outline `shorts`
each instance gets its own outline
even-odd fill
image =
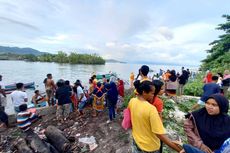
[[[196,103],[200,105],[206,105],[204,104],[206,103],[201,100],[200,100]]]
[[[47,97],[52,98],[54,95],[54,93],[52,89],[47,88],[46,91]]]

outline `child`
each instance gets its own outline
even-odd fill
[[[31,129],[30,128],[30,127],[32,123],[36,121],[39,117],[36,115],[34,114],[36,113],[30,113],[32,112],[28,111],[27,106],[27,104],[23,104],[19,106],[19,113],[17,115],[17,126],[21,129],[22,129],[23,132],[25,132]]]
[[[41,102],[45,101],[44,96],[42,96],[39,92],[39,90],[35,90],[34,94],[35,92],[35,94],[32,98],[32,102],[36,105],[40,103]]]

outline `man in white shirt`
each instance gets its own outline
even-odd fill
[[[24,87],[24,84],[22,83],[18,83],[16,84],[17,90],[16,90],[11,93],[11,97],[14,107],[15,112],[18,113],[19,111],[19,106],[26,103],[28,100],[28,98],[26,92],[23,91]]]
[[[81,84],[80,81],[76,81],[75,84],[75,85],[77,89],[77,97],[79,102],[78,107],[80,115],[83,115],[83,110],[86,104],[87,99],[85,95]]]
[[[5,89],[5,85],[2,80],[2,75],[0,75],[0,108],[1,106],[4,112],[6,105],[6,98]]]

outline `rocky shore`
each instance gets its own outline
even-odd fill
[[[52,126],[60,130],[64,138],[66,138],[69,146],[68,150],[63,151],[66,152],[80,153],[84,152],[105,153],[126,153],[130,152],[130,143],[131,138],[130,131],[125,131],[121,126],[121,124],[123,117],[122,109],[117,115],[116,118],[113,122],[107,123],[108,117],[108,111],[101,112],[97,117],[92,117],[91,112],[91,108],[87,108],[83,116],[80,116],[75,112],[70,115],[70,119],[63,124],[59,124],[56,119],[55,114],[55,107],[51,108],[40,110],[40,112],[43,116],[42,119],[35,123],[33,126],[34,131],[43,142],[47,143],[52,144],[48,138],[46,132],[48,127]],[[168,107],[167,105],[173,106],[173,108],[165,108],[165,111],[168,111],[168,117],[164,123],[170,137],[175,140],[179,137],[184,141],[186,141],[183,131],[182,125],[184,117],[184,112],[180,111],[178,105],[195,98],[193,97],[182,96],[184,97],[178,97],[170,99],[168,97],[165,102],[165,106]],[[9,153],[13,152],[18,153],[22,152],[17,145],[23,141],[22,145],[27,145],[31,150],[33,152],[39,152],[39,150],[33,150],[34,147],[31,146],[31,142],[28,142],[25,135],[16,127],[14,126],[0,132],[1,137],[0,146],[0,152]],[[164,152],[174,152],[166,146],[164,146]]]

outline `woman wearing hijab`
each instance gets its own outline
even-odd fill
[[[116,85],[114,82],[111,82],[110,84],[105,87],[107,91],[106,97],[107,105],[107,106],[109,110],[109,118],[110,120],[108,122],[112,121],[115,117],[115,108],[117,103],[118,97],[118,93]]]
[[[206,153],[211,153],[215,152],[220,149],[222,144],[229,138],[230,138],[230,116],[226,113],[228,113],[229,106],[229,102],[225,97],[220,94],[214,94],[209,97],[205,104],[205,107],[198,110],[189,114],[184,124],[184,129],[186,134],[188,138],[188,141],[192,146],[187,145],[183,146],[186,153],[190,153],[191,151],[195,152]],[[195,148],[191,147],[194,146]]]

